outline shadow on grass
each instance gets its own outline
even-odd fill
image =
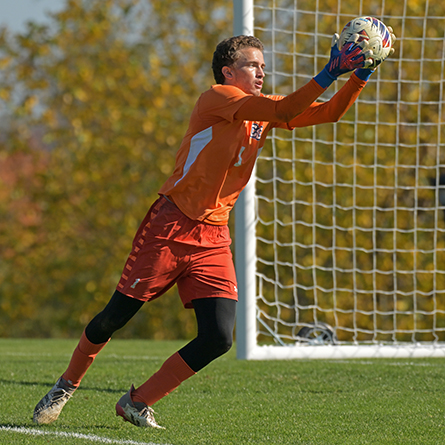
[[[25,386],[38,386],[51,389],[54,386],[55,382],[46,383],[40,382],[20,381],[14,380],[0,379],[0,384],[5,384]],[[85,391],[93,391],[98,392],[122,394],[128,392],[128,388],[115,389],[100,387],[82,386],[77,390],[82,392]]]
[[[22,432],[31,431],[39,431],[51,433],[52,432],[63,431],[63,433],[71,434],[98,434],[102,431],[110,431],[114,432],[120,429],[118,425],[112,426],[114,425],[98,424],[94,425],[88,424],[88,427],[82,426],[75,426],[61,422],[54,423],[50,425],[38,425],[32,422],[25,423],[0,423],[0,431]]]

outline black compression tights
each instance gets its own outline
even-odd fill
[[[192,300],[197,320],[198,328],[198,336],[180,350],[179,353],[183,359],[193,371],[197,372],[213,360],[227,352],[232,345],[233,331],[235,320],[236,301],[225,298],[210,298],[204,299]],[[85,330],[86,337],[94,344],[104,343],[111,337],[113,333],[124,326],[138,311],[144,303],[116,291],[104,310],[94,317]]]

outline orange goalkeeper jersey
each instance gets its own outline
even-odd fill
[[[218,225],[227,224],[230,212],[241,192],[248,182],[256,160],[264,145],[267,134],[272,128],[277,127],[290,129],[328,122],[335,122],[343,115],[354,101],[366,83],[353,74],[348,81],[330,101],[323,103],[311,102],[324,91],[313,79],[301,93],[302,100],[309,100],[308,108],[296,117],[286,123],[279,121],[271,101],[278,103],[285,96],[267,96],[261,95],[262,99],[245,93],[235,86],[215,85],[201,95],[196,104],[191,116],[189,126],[176,157],[176,165],[173,173],[160,190],[159,194],[169,197],[185,215],[191,219]],[[248,116],[258,115],[258,105],[262,105],[261,110],[262,121],[249,120]],[[242,110],[243,119],[238,117]]]

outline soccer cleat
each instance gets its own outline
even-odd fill
[[[135,389],[133,385],[132,385],[129,391],[120,398],[116,405],[116,416],[121,416],[124,420],[129,422],[138,427],[147,427],[165,429],[163,426],[158,425],[154,417],[154,410],[150,407],[141,402],[133,402],[131,395]]]
[[[38,424],[49,424],[53,422],[57,419],[65,405],[77,388],[71,386],[63,381],[60,377],[54,386],[40,401],[35,407],[33,417],[33,421]]]

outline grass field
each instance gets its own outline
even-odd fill
[[[0,339],[0,403],[0,444],[7,444],[149,444],[153,445],[246,444],[315,444],[319,445],[384,444],[445,444],[445,359],[434,359],[246,362],[236,360],[233,350],[184,383],[174,392],[156,404],[157,420],[166,430],[139,429],[115,416],[114,405],[133,382],[138,387],[159,365],[184,342],[166,342],[113,340],[98,357],[73,398],[66,406],[56,423],[46,426],[32,424],[32,409],[65,369],[77,341],[63,340],[16,340]]]

